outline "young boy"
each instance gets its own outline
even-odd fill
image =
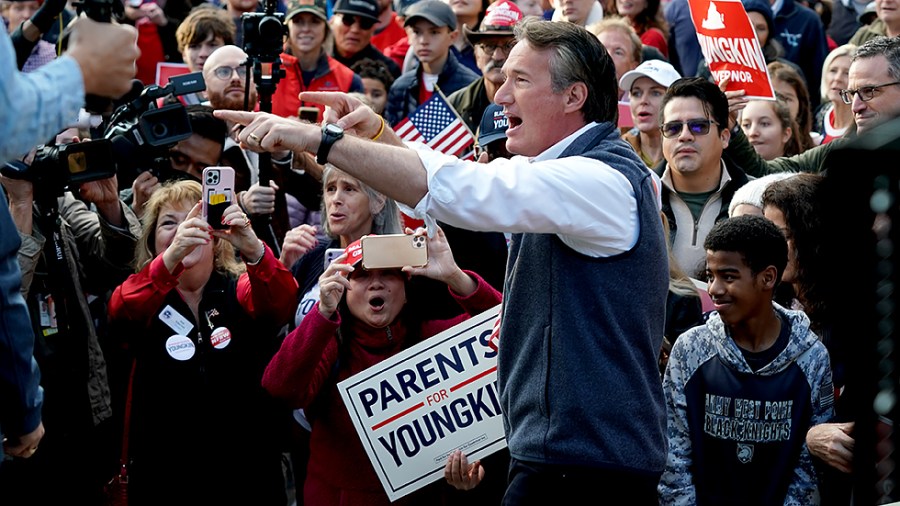
[[[466,86],[479,77],[474,72],[461,64],[450,49],[459,34],[457,27],[456,17],[449,5],[440,0],[421,0],[407,9],[404,24],[413,54],[418,59],[418,65],[400,76],[391,87],[384,116],[389,124],[396,125],[432,96],[437,87],[446,96],[453,92]]]
[[[820,504],[812,461],[804,441],[808,428],[830,419],[833,402],[832,378],[827,351],[809,327],[809,320],[804,313],[785,309],[771,301],[787,262],[787,244],[784,235],[773,223],[760,216],[746,215],[721,221],[712,228],[705,241],[707,264],[708,290],[716,309],[705,324],[682,333],[673,347],[664,377],[669,447],[666,468],[659,485],[660,504],[805,505]]]

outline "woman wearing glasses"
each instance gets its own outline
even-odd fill
[[[285,74],[284,78],[280,81],[272,98],[272,112],[283,117],[296,117],[316,123],[321,122],[324,106],[318,104],[301,102],[298,96],[302,91],[325,91],[364,92],[362,79],[346,66],[329,56],[334,42],[334,37],[328,25],[325,0],[304,1],[292,0],[289,4],[285,23],[288,27],[288,35],[284,52],[281,57]]]

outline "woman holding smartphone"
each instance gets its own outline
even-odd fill
[[[290,329],[297,327],[318,301],[320,292],[319,279],[325,269],[326,252],[343,249],[366,234],[394,234],[402,232],[398,208],[395,202],[330,164],[326,164],[322,177],[323,194],[322,201],[322,226],[329,241],[320,243],[315,226],[303,224],[287,232],[283,245],[280,260],[293,274],[299,286],[296,310]],[[310,425],[301,409],[294,410],[290,449],[294,479],[298,495],[302,493],[309,448]]]
[[[348,506],[406,505],[436,491],[424,489],[391,503],[366,454],[337,388],[337,383],[467,319],[500,304],[501,294],[476,274],[459,268],[441,229],[437,228],[433,236],[427,239],[428,261],[425,266],[366,270],[360,265],[361,256],[351,254],[358,244],[351,244],[346,251],[326,268],[319,280],[319,300],[297,328],[288,335],[266,369],[262,385],[273,395],[306,410],[312,425],[309,461],[303,494],[305,505],[342,504]],[[421,312],[411,309],[407,302],[422,294],[412,293],[411,276],[424,276],[444,283],[461,307],[456,317],[446,320],[424,320]]]
[[[272,112],[279,116],[297,118],[315,123],[321,122],[324,106],[314,103],[305,103],[300,101],[298,94],[304,91],[325,91],[364,92],[363,82],[360,77],[347,67],[329,56],[334,38],[327,23],[326,6],[325,0],[290,0],[284,22],[288,27],[288,34],[284,51],[281,55],[285,76],[280,82],[272,98]]]
[[[283,505],[286,501],[281,464],[280,429],[284,427],[283,410],[259,387],[263,369],[278,347],[278,329],[288,321],[296,295],[296,281],[254,233],[247,217],[235,203],[227,207],[219,220],[226,228],[215,231],[201,216],[201,185],[193,181],[172,181],[156,190],[144,207],[143,232],[138,241],[135,262],[140,269],[115,290],[109,304],[111,335],[122,336],[134,361],[130,402],[130,499],[132,504],[217,504],[236,503]]]

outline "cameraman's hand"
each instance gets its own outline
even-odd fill
[[[149,171],[144,171],[139,174],[133,182],[132,187],[133,198],[132,203],[132,209],[139,218],[143,216],[143,208],[150,197],[160,186],[159,180]]]
[[[163,253],[163,261],[169,272],[174,272],[175,268],[192,252],[199,246],[208,245],[212,240],[211,228],[200,215],[202,207],[199,200],[189,212],[183,221],[177,227],[173,240]],[[185,264],[185,268],[191,267]]]
[[[33,201],[34,195],[33,184],[26,180],[13,179],[0,175],[0,183],[6,189],[10,213],[18,231],[25,235],[32,235],[33,229]]]
[[[247,191],[241,193],[241,203],[244,209],[251,215],[262,215],[274,213],[275,209],[276,192],[279,187],[272,181],[270,181],[270,186],[262,186],[258,183],[253,184]]]
[[[66,54],[76,60],[81,68],[82,76],[86,93],[113,98],[119,98],[131,89],[131,82],[136,73],[135,60],[141,55],[137,45],[137,30],[131,26],[97,22],[83,15],[74,21],[68,49]]]
[[[94,203],[97,207],[98,213],[108,222],[114,226],[120,226],[124,223],[124,219],[119,198],[118,189],[117,177],[114,175],[108,178],[89,182],[81,184],[79,188],[79,194],[85,201]]]
[[[303,224],[292,229],[286,233],[281,252],[280,261],[289,269],[303,256],[315,247],[318,243],[316,228],[308,224]]]

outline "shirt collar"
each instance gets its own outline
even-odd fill
[[[569,146],[577,138],[590,129],[598,125],[595,121],[587,124],[575,132],[566,137],[550,147],[535,157],[531,159],[531,162],[557,159]]]

